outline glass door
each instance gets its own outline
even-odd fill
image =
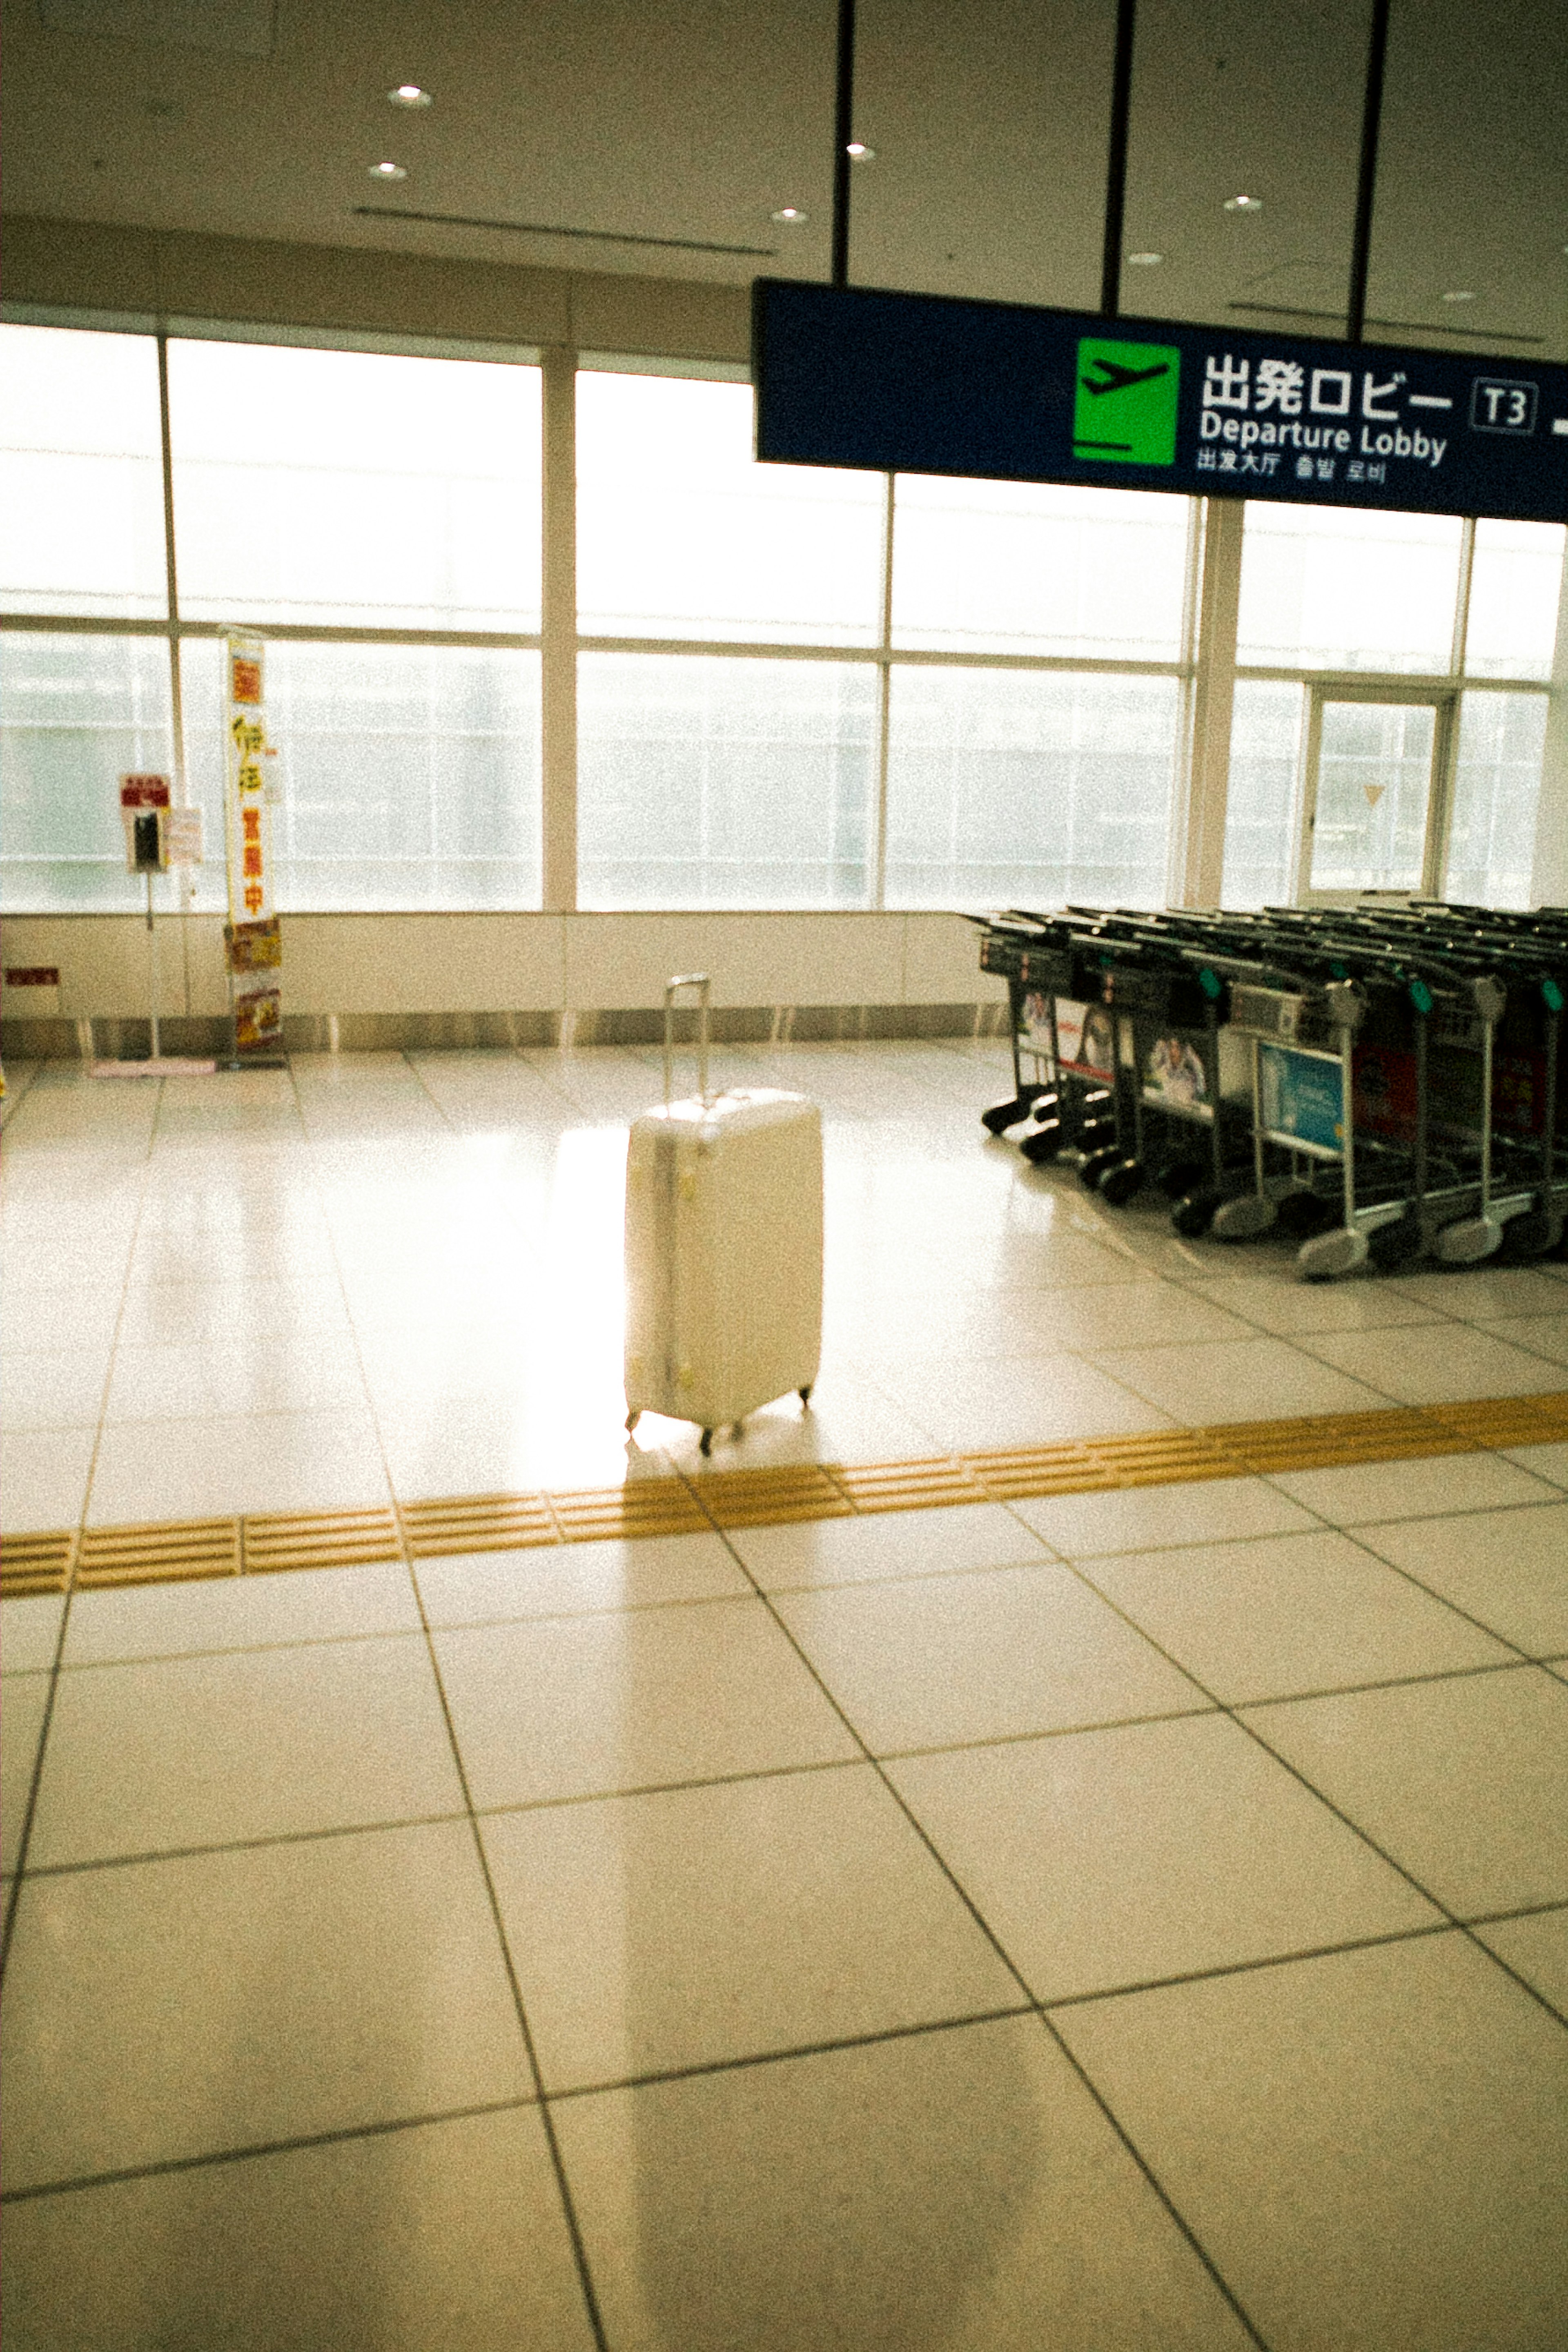
[[[1337,688],[1314,688],[1308,749],[1308,772],[1298,897],[1304,903],[1333,903],[1373,892],[1395,895],[1437,895],[1440,878],[1448,742],[1453,710],[1451,695],[1410,698]]]

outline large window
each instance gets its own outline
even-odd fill
[[[225,904],[220,637],[235,627],[267,640],[269,725],[282,752],[274,836],[284,909],[510,909],[577,905],[591,909],[943,908],[1166,900],[1175,844],[1212,838],[1183,823],[1183,797],[1215,782],[1188,754],[1198,709],[1232,717],[1222,896],[1238,907],[1282,900],[1328,870],[1322,835],[1388,791],[1385,706],[1427,730],[1420,873],[1462,898],[1516,906],[1530,898],[1566,535],[1563,527],[1251,504],[1241,534],[1207,541],[1240,571],[1225,595],[1199,594],[1200,508],[1176,495],[764,466],[753,459],[753,395],[746,382],[607,360],[545,383],[533,353],[451,346],[397,352],[252,340],[243,329],[167,338],[94,324],[0,326],[0,875],[16,910],[130,908],[114,785],[127,767],[179,770],[205,814],[208,852],[193,903]],[[1237,669],[1197,630],[1239,593]],[[542,486],[567,481],[575,447],[576,499],[552,509],[546,566]]]
[[[579,898],[585,908],[865,907],[877,683],[872,668],[827,662],[590,654],[579,663]]]
[[[540,404],[538,369],[411,356],[175,341],[169,349],[171,428],[181,614],[189,619],[531,632],[540,627]]]
[[[893,906],[973,908],[1013,903],[1045,908],[1070,901],[1155,906],[1165,900],[1169,810],[1176,760],[1179,697],[1175,678],[901,666],[894,670],[888,760],[887,898]]]
[[[1408,837],[1384,878],[1395,887],[1428,874],[1449,898],[1509,908],[1528,905],[1545,751],[1547,703],[1568,534],[1562,526],[1400,515],[1372,515],[1252,505],[1246,513],[1224,863],[1224,900],[1240,908],[1281,901],[1301,887],[1366,887],[1372,869],[1358,856],[1336,867],[1326,845],[1334,827],[1361,840],[1367,800],[1385,828],[1403,807]],[[1353,758],[1341,740],[1347,729],[1365,744]],[[1427,751],[1418,756],[1410,728],[1420,726]],[[1418,768],[1421,815],[1410,814]],[[1316,827],[1312,845],[1302,833],[1309,812]]]
[[[124,845],[118,805],[117,779],[125,770],[169,770],[172,755],[170,674],[164,640],[143,636],[5,632],[0,635],[0,831],[4,839],[7,905],[14,910],[118,911],[137,905],[137,885],[124,871]]]
[[[1189,507],[1186,499],[1152,494],[904,476],[897,484],[892,640],[896,647],[1176,662],[1180,654]]]
[[[152,338],[12,325],[0,331],[0,609],[36,615],[163,616],[167,606],[157,348]]]

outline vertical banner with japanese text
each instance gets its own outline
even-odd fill
[[[235,1049],[240,1055],[276,1052],[282,1036],[281,935],[274,901],[265,698],[265,648],[260,641],[231,634],[225,645],[225,819],[229,917],[225,935]]]

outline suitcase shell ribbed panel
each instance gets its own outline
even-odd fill
[[[633,1122],[629,1139],[625,1223],[626,1329],[625,1383],[628,1406],[714,1427],[742,1419],[760,1405],[815,1381],[821,1351],[822,1274],[822,1175],[821,1119],[817,1106],[796,1094],[761,1089],[731,1092],[706,1103],[689,1099],[651,1111]]]

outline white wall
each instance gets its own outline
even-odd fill
[[[432,914],[298,915],[283,917],[285,1013],[297,1015],[595,1011],[657,1008],[671,972],[697,968],[711,971],[716,1006],[733,1007],[976,1004],[1006,997],[1004,985],[978,971],[977,932],[962,917],[919,913],[684,914]],[[15,916],[3,927],[5,967],[59,967],[59,990],[8,989],[0,997],[6,1019],[144,1016],[148,1001],[147,929],[139,916]],[[160,921],[161,1012],[219,1015],[227,1010],[220,918],[168,916]]]

